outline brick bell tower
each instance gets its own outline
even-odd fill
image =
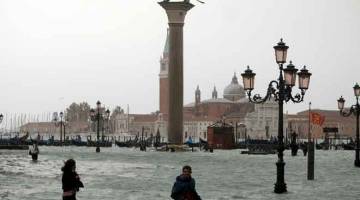
[[[168,79],[169,59],[169,28],[167,31],[167,35],[163,53],[162,57],[160,59],[160,64],[159,83],[159,109],[160,113],[165,114],[163,115],[168,115],[169,105],[169,83]]]

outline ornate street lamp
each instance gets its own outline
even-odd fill
[[[355,159],[354,164],[356,167],[360,167],[359,151],[360,147],[359,136],[359,126],[360,106],[359,101],[360,91],[360,87],[357,82],[353,88],[354,90],[354,94],[356,98],[356,104],[351,106],[349,111],[348,112],[344,111],[344,108],[345,100],[342,96],[337,100],[338,102],[338,107],[340,111],[340,114],[345,117],[348,117],[353,114],[354,115],[356,116],[356,140],[355,155]]]
[[[345,100],[342,96],[337,100],[338,102],[338,108],[341,112],[344,108],[344,106]]]
[[[60,127],[60,145],[63,145],[63,138],[65,141],[65,130],[66,120],[64,118],[64,113],[61,111],[58,116],[57,112],[54,113],[53,118],[53,122],[54,122],[56,127]]]
[[[282,64],[286,63],[287,54],[287,50],[289,47],[284,43],[282,38],[281,37],[279,44],[278,42],[276,46],[274,46],[275,52],[276,61],[278,64]]]
[[[299,78],[299,89],[303,90],[307,90],[309,86],[310,79],[311,73],[310,74],[306,68],[306,66],[304,66],[300,71],[298,74]]]
[[[252,96],[251,93],[254,88],[255,75],[248,65],[247,69],[241,75],[243,79],[244,88],[247,92],[248,97],[250,102],[260,104],[258,103],[263,103],[270,99],[273,96],[278,103],[279,107],[278,119],[278,160],[276,164],[277,168],[277,180],[275,184],[275,193],[282,193],[287,191],[286,184],[284,180],[284,169],[285,163],[283,159],[284,144],[283,125],[283,106],[284,102],[293,101],[291,102],[298,103],[302,102],[306,91],[309,85],[311,73],[304,67],[301,71],[297,73],[298,69],[297,70],[291,61],[284,70],[283,64],[286,63],[287,51],[288,48],[281,38],[279,43],[274,47],[275,51],[275,55],[276,61],[279,66],[279,77],[277,80],[273,80],[269,83],[266,95],[262,98],[259,93]],[[299,88],[302,92],[292,96],[292,89],[296,82],[296,74],[298,75],[299,81]]]
[[[298,71],[292,63],[292,61],[290,61],[290,63],[284,70],[283,68],[284,73],[285,85],[288,86],[293,87],[295,85],[296,79],[296,72]]]
[[[107,119],[108,119],[110,115],[110,111],[108,109],[104,112],[106,113],[102,113],[101,108],[101,102],[99,101],[97,101],[96,106],[96,110],[94,109],[90,109],[90,117],[91,121],[96,122],[97,122],[97,134],[96,151],[97,153],[100,152],[100,147],[99,143],[100,137],[99,133],[100,131],[100,120],[102,120],[102,126],[104,123],[104,118]],[[104,137],[103,135],[102,138]]]
[[[353,87],[354,91],[354,95],[358,98],[360,95],[360,87],[357,82],[356,85]]]
[[[245,90],[250,91],[254,89],[254,82],[255,76],[256,74],[252,72],[252,71],[248,65],[247,68],[244,73],[241,74],[242,78],[243,78],[243,82],[244,88]]]

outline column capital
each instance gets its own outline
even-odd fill
[[[184,22],[185,16],[188,10],[195,6],[194,5],[190,3],[185,1],[179,2],[161,1],[163,2],[158,2],[166,11],[168,18],[169,25],[170,24],[183,24]]]

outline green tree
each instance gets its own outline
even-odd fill
[[[78,104],[74,102],[66,109],[66,117],[69,122],[77,122],[82,121],[80,122],[85,122],[88,120],[90,111],[90,106],[87,102],[83,102]]]
[[[79,104],[79,121],[87,121],[89,119],[90,109],[91,109],[89,104],[87,102],[83,102]]]

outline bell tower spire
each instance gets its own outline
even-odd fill
[[[160,72],[159,76],[162,77],[166,77],[168,76],[169,62],[169,48],[170,44],[169,39],[169,29],[167,29],[167,33],[166,40],[164,48],[162,57],[160,59]]]
[[[199,85],[198,85],[195,92],[195,103],[196,105],[200,103],[201,99],[201,92],[199,88]]]
[[[168,114],[169,104],[169,82],[168,78],[169,60],[169,48],[170,44],[169,37],[169,29],[167,29],[167,34],[165,43],[162,57],[160,57],[160,64],[159,83],[159,109],[160,113],[162,113],[166,115]]]
[[[218,95],[216,88],[216,87],[215,85],[212,93],[212,99],[217,99],[217,93]]]

